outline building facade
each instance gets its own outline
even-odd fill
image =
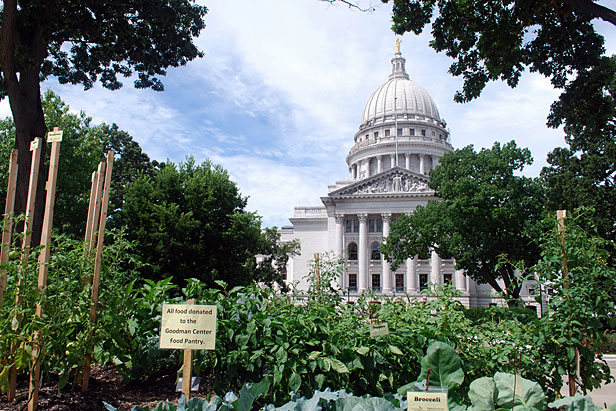
[[[438,284],[449,282],[462,293],[461,302],[467,306],[487,306],[499,300],[489,285],[479,285],[455,268],[455,262],[450,259],[443,259],[434,251],[428,259],[411,258],[394,270],[377,250],[389,233],[391,224],[400,216],[413,213],[415,208],[437,198],[428,185],[430,170],[437,166],[443,155],[453,149],[446,123],[441,117],[434,101],[427,91],[409,78],[398,44],[397,50],[391,61],[392,71],[387,81],[375,90],[367,101],[358,130],[354,137],[354,144],[346,158],[349,172],[348,178],[328,186],[328,195],[321,198],[321,205],[295,207],[294,217],[290,218],[291,225],[281,228],[282,242],[297,238],[301,245],[301,254],[292,258],[287,266],[287,281],[302,289],[306,289],[310,263],[316,253],[339,256],[346,261],[346,269],[339,282],[342,291],[352,297],[370,289],[378,295],[403,294],[418,298],[429,283]]]

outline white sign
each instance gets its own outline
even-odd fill
[[[163,303],[162,308],[162,312],[160,338],[160,349],[200,349],[215,350],[216,325],[217,305],[171,304]]]

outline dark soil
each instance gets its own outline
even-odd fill
[[[146,406],[153,410],[160,401],[168,400],[175,405],[182,394],[175,391],[176,383],[176,372],[172,369],[163,374],[151,376],[145,380],[127,383],[123,381],[123,377],[117,372],[113,366],[93,366],[88,391],[84,392],[65,387],[59,394],[54,380],[44,381],[39,394],[38,409],[55,411],[66,410],[76,411],[85,410],[106,410],[103,401],[115,407],[120,411],[129,410],[134,406]],[[5,393],[0,398],[0,410],[27,410],[28,383],[24,377],[24,381],[18,381],[17,401],[9,404]],[[206,398],[209,393],[207,384],[202,383],[198,392],[192,392],[191,396]]]

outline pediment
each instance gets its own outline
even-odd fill
[[[428,186],[428,176],[404,169],[399,167],[395,167],[337,190],[330,193],[328,197],[367,196],[373,196],[409,194],[418,194],[431,193],[432,191]]]

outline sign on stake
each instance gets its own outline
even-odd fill
[[[53,219],[58,168],[62,131],[55,127],[54,129],[55,137],[52,143],[48,176],[44,215],[41,239],[42,250],[38,260],[39,268],[39,272],[37,288],[39,294],[43,294],[47,285],[48,273],[48,265],[50,257],[50,248]],[[33,411],[37,410],[40,379],[40,374],[42,347],[42,339],[39,331],[34,331],[33,340],[32,355],[33,367],[30,378],[28,410]],[[36,306],[36,318],[42,318],[43,312],[42,300]]]

